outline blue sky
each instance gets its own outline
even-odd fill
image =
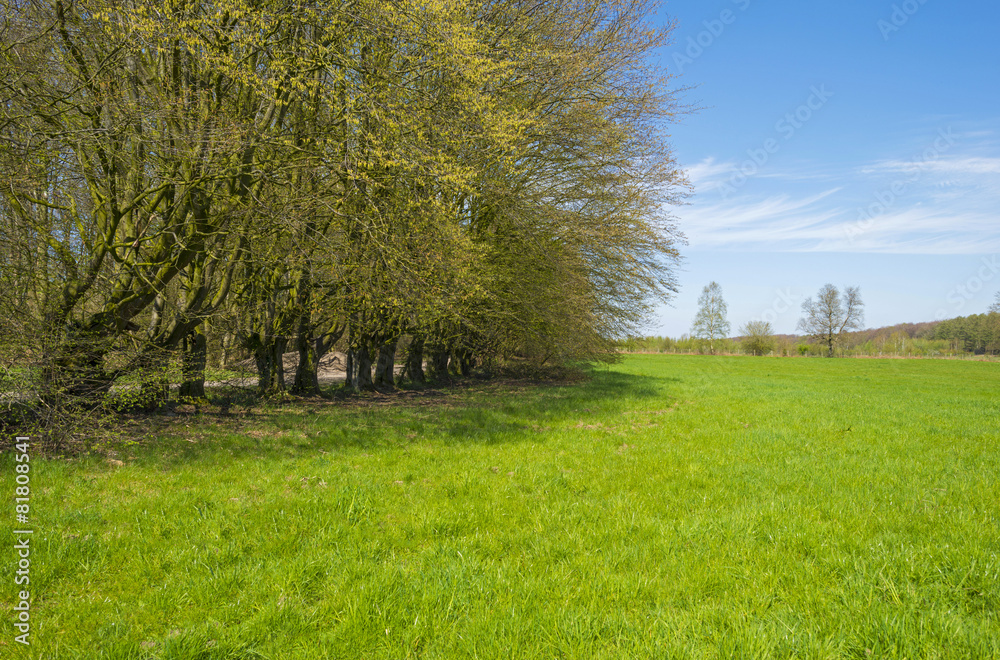
[[[681,290],[671,304],[660,308],[647,331],[676,337],[689,331],[702,288],[714,279],[722,286],[734,334],[743,322],[764,317],[781,333],[794,333],[803,300],[825,284],[861,287],[868,328],[985,312],[1000,287],[1000,38],[1000,2],[897,1],[675,0],[662,6],[661,17],[679,21],[672,45],[662,50],[661,59],[679,86],[692,86],[680,100],[702,108],[669,128],[675,153],[695,189],[687,204],[671,210],[688,241],[679,278]]]

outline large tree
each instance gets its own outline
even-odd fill
[[[1,52],[7,68],[29,60],[33,67],[8,82],[0,117],[6,154],[32,153],[3,192],[4,212],[26,231],[26,240],[45,246],[38,257],[55,265],[33,284],[39,303],[31,310],[55,344],[50,374],[69,379],[68,392],[87,394],[106,392],[115,376],[108,354],[129,341],[157,349],[175,347],[192,334],[224,301],[243,256],[247,231],[258,229],[260,218],[254,211],[271,178],[297,156],[285,130],[289,111],[310,88],[317,44],[307,38],[310,26],[328,22],[317,7],[277,0],[251,5],[240,2],[55,2],[19,3],[16,28],[26,35]]]
[[[716,342],[728,336],[730,329],[730,324],[727,318],[727,305],[723,297],[720,285],[713,280],[709,285],[705,286],[698,302],[699,310],[692,325],[692,336],[708,342],[710,352],[714,354]]]
[[[667,143],[666,128],[679,110],[668,77],[649,64],[673,27],[649,29],[653,4],[647,0],[524,3],[519,0],[473,0],[325,3],[312,0],[0,0],[0,164],[10,178],[0,192],[0,306],[44,329],[51,368],[79,392],[105,393],[120,375],[184,353],[184,392],[200,395],[207,345],[220,332],[239,338],[257,360],[262,392],[283,390],[282,353],[295,347],[300,357],[295,389],[316,392],[315,363],[342,333],[347,339],[352,387],[392,386],[395,347],[408,334],[408,371],[419,380],[424,349],[438,377],[515,354],[540,362],[609,356],[615,339],[637,329],[655,298],[668,298],[676,288],[673,272],[681,237],[664,209],[687,189]]]
[[[864,329],[864,306],[859,287],[847,287],[842,296],[836,287],[831,284],[826,284],[820,289],[816,302],[811,297],[802,303],[802,310],[805,316],[799,320],[798,328],[826,346],[828,357],[833,357],[835,346],[841,343],[847,331]]]

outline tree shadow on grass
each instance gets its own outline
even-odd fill
[[[525,380],[460,380],[447,387],[428,387],[348,396],[328,391],[328,397],[256,403],[248,400],[222,411],[212,405],[197,413],[178,411],[173,418],[158,417],[141,451],[147,461],[187,464],[202,460],[216,461],[220,456],[288,459],[344,451],[379,451],[422,444],[498,444],[545,441],[546,433],[574,424],[581,425],[641,407],[669,408],[674,402],[673,386],[682,381],[678,378],[643,376],[593,369],[584,380],[569,383]]]

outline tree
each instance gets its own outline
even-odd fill
[[[727,337],[730,330],[730,325],[727,319],[727,305],[723,299],[720,285],[713,281],[704,288],[699,300],[699,309],[692,326],[692,336],[709,341],[710,352],[714,354],[716,340]]]
[[[1000,291],[998,291],[994,302],[989,309],[989,313],[1000,314]]]
[[[762,320],[755,320],[747,323],[740,328],[740,332],[743,337],[743,345],[744,351],[754,355],[764,355],[769,353],[773,350],[775,343],[773,329],[770,323]]]
[[[826,346],[828,358],[833,356],[835,346],[842,341],[847,331],[863,329],[863,310],[864,304],[861,298],[859,287],[847,287],[843,295],[831,284],[827,284],[819,291],[818,298],[815,302],[810,298],[803,302],[802,309],[805,316],[799,321],[798,328]]]
[[[28,310],[54,339],[53,356],[42,378],[69,380],[65,392],[96,399],[109,390],[115,377],[149,360],[150,353],[178,347],[222,306],[245,251],[245,236],[260,220],[255,208],[271,178],[299,152],[287,145],[287,116],[309,89],[310,55],[321,48],[302,39],[309,26],[328,22],[302,5],[233,10],[213,3],[169,3],[152,8],[152,3],[27,3],[16,12],[4,0],[5,14],[16,14],[24,36],[15,47],[0,49],[2,70],[30,60],[35,68],[20,70],[15,89],[3,84],[0,123],[3,127],[2,160],[20,160],[23,165],[2,192],[2,211],[23,230],[45,275],[31,284],[39,304]],[[132,360],[113,359],[122,346],[142,346]],[[194,372],[203,346],[192,340]],[[234,15],[253,28],[233,29]],[[56,397],[64,388],[45,387]]]
[[[44,399],[76,397],[93,404],[149,375],[150,404],[169,396],[167,364],[181,358],[184,396],[201,397],[206,363],[220,334],[254,357],[265,395],[284,391],[284,351],[298,350],[295,392],[317,392],[316,364],[335,341],[346,343],[349,387],[392,387],[397,344],[406,346],[409,377],[421,380],[426,349],[430,374],[441,379],[517,355],[541,363],[614,357],[614,340],[640,328],[654,301],[675,294],[680,235],[665,209],[688,189],[669,147],[666,127],[680,111],[665,71],[651,61],[674,27],[650,28],[653,0],[581,0],[569,3],[476,2],[265,0],[124,0],[0,0],[0,286],[0,340],[44,387]],[[16,347],[11,318],[35,329]]]
[[[1000,348],[1000,317],[995,313],[989,313],[955,318],[942,321],[935,327],[934,338],[949,340],[955,349],[978,354],[987,352],[994,353]]]

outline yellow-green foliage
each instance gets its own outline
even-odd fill
[[[0,160],[11,177],[0,193],[0,218],[10,239],[0,246],[0,276],[21,296],[6,306],[35,322],[51,365],[81,353],[81,335],[91,339],[93,359],[80,379],[114,380],[109,362],[140,370],[158,350],[174,350],[206,322],[276,351],[293,334],[316,336],[337,323],[347,324],[352,345],[420,332],[449,348],[561,360],[609,354],[610,340],[635,330],[653,299],[671,295],[678,235],[663,206],[678,199],[686,185],[665,142],[665,128],[677,109],[673,93],[651,59],[670,31],[648,29],[651,2],[493,3],[453,0],[348,3],[288,0],[95,0],[30,3],[0,0],[6,17],[0,60],[11,100],[0,107]]]

